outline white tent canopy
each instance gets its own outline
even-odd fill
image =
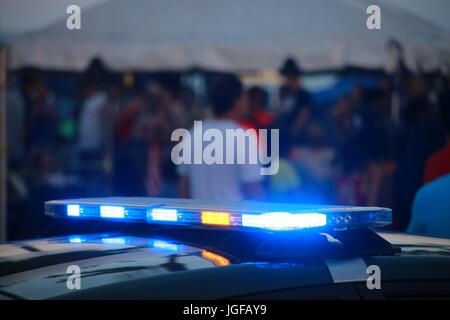
[[[295,56],[306,70],[333,69],[350,65],[373,68],[385,68],[390,59],[385,44],[391,39],[396,39],[403,46],[407,63],[413,69],[419,64],[423,69],[428,69],[450,65],[450,32],[414,16],[401,9],[382,3],[382,29],[374,31],[366,29],[366,7],[375,1],[357,0],[226,0],[185,0],[175,3],[164,0],[110,0],[81,12],[81,30],[70,30],[66,28],[65,18],[47,27],[11,42],[9,59],[10,67],[36,66],[44,68],[63,70],[83,70],[94,56],[100,56],[112,69],[161,70],[175,70],[198,67],[216,70],[251,70],[277,68],[287,56]]]

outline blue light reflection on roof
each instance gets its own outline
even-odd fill
[[[69,242],[72,243],[83,243],[85,241],[84,238],[80,237],[69,237]]]
[[[165,241],[161,240],[154,240],[151,242],[151,246],[154,248],[172,251],[178,251],[179,249],[179,245]]]
[[[103,244],[118,245],[123,245],[127,244],[127,239],[124,237],[113,237],[111,238],[103,238],[101,239]]]

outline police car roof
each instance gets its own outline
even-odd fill
[[[198,298],[255,297],[265,292],[315,286],[327,286],[364,281],[367,277],[365,268],[370,265],[378,265],[383,271],[383,284],[390,281],[439,280],[441,285],[450,279],[450,240],[383,232],[378,235],[400,247],[402,251],[390,256],[342,257],[329,259],[318,257],[294,258],[268,262],[233,256],[227,252],[221,252],[210,246],[197,246],[182,242],[180,238],[166,239],[147,237],[121,236],[114,234],[77,235],[9,243],[0,246],[0,297],[35,299],[58,298],[144,298],[163,299],[167,298],[190,299]],[[65,285],[68,265],[78,265],[82,274],[83,290],[68,291]],[[342,273],[342,265],[353,273]]]
[[[374,263],[383,267],[383,279],[393,280],[449,278],[449,240],[411,240],[411,244],[402,244],[403,238],[397,235],[401,248],[387,241],[393,235],[373,232],[369,227],[385,226],[391,222],[391,210],[384,208],[329,206],[249,202],[230,203],[181,199],[139,198],[94,198],[50,201],[46,203],[46,214],[64,219],[75,224],[83,220],[100,220],[121,222],[138,222],[150,228],[144,236],[104,234],[82,235],[21,242],[0,246],[0,294],[6,297],[41,298],[208,298],[240,297],[290,288],[361,282],[367,278],[366,266]],[[82,273],[83,290],[72,292],[63,284],[67,276],[66,267],[76,265]],[[411,261],[418,267],[405,275],[404,270]],[[432,268],[434,273],[425,273]],[[431,251],[434,259],[428,256]]]

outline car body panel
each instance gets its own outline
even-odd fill
[[[111,234],[95,234],[91,235],[76,235],[44,239],[22,241],[0,245],[0,293],[6,296],[29,299],[74,298],[94,298],[99,296],[104,298],[195,299],[209,299],[231,297],[282,289],[309,286],[330,285],[334,283],[329,271],[330,266],[320,257],[303,258],[296,261],[246,261],[215,251],[211,248],[191,245],[173,240],[145,237],[126,236]],[[364,257],[366,265],[377,264],[383,267],[383,280],[434,279],[450,279],[450,240],[429,237],[386,232],[378,232],[380,236],[393,244],[401,247],[402,251],[394,256]],[[78,266],[81,272],[82,290],[68,290],[66,283],[69,276],[66,269],[72,265]]]

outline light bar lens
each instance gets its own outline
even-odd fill
[[[230,225],[230,214],[226,212],[205,211],[204,211],[202,212],[201,213],[201,220],[202,224],[217,225]]]
[[[257,215],[249,214],[242,214],[242,226],[249,227],[253,227],[272,230],[292,230],[310,228],[321,227],[326,225],[326,215],[319,213],[305,213],[293,214],[286,212],[271,212]]]
[[[67,205],[67,215],[69,216],[76,217],[80,216],[80,209],[79,205]]]
[[[151,210],[151,216],[152,220],[157,221],[167,221],[176,222],[178,219],[178,214],[177,210],[173,209],[155,208]]]
[[[100,216],[103,218],[116,218],[121,219],[125,217],[125,211],[124,207],[116,206],[100,206]]]

